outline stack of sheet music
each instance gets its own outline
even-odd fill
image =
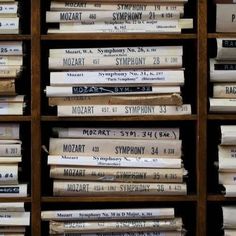
[[[224,206],[222,207],[223,217],[223,221],[224,235],[227,236],[232,236],[236,235],[236,220],[235,216],[236,212],[236,207],[234,206]]]
[[[216,4],[216,32],[236,32],[235,24],[236,22],[236,14],[235,16],[236,7],[235,0],[214,0]]]
[[[120,236],[132,233],[136,236],[147,235],[175,236],[182,236],[183,227],[182,218],[178,217],[175,217],[175,213],[174,208],[135,208],[133,209],[107,209],[85,210],[74,210],[42,211],[41,216],[42,220],[49,221],[49,230],[50,235],[71,235],[78,234],[82,235],[87,234],[98,235],[101,233],[104,235],[114,235]]]
[[[23,202],[14,203],[13,201],[12,203],[8,202],[9,203],[0,203],[0,219],[1,217],[0,224],[0,234],[6,236],[4,235],[15,236],[23,236],[25,235],[26,227],[30,225],[30,212],[25,212],[24,206]]]
[[[180,115],[191,114],[191,105],[182,105],[182,100],[180,86],[184,85],[184,71],[182,67],[183,46],[153,46],[147,47],[141,46],[139,47],[90,48],[50,49],[49,55],[50,85],[46,87],[46,94],[49,99],[49,105],[56,105],[58,109],[58,116],[119,116],[152,115]]]
[[[52,1],[50,10],[46,14],[46,23],[56,23],[56,28],[50,28],[47,33],[125,33],[181,33],[181,29],[189,29],[193,28],[193,19],[181,19],[184,14],[184,4],[188,0],[182,0],[174,1],[170,0],[160,1],[158,0],[154,3],[150,3],[139,1],[136,3],[115,3],[111,1],[110,3],[74,2],[67,2],[69,1],[60,2]]]
[[[50,166],[50,177],[54,179],[53,186],[53,191],[55,196],[76,196],[92,194],[96,195],[105,194],[114,194],[125,195],[129,194],[154,195],[183,195],[187,194],[187,188],[184,179],[186,172],[183,168],[181,157],[182,142],[179,138],[179,128],[144,128],[56,128],[54,130],[59,138],[50,138],[48,162]]]
[[[236,159],[235,161],[236,153],[236,126],[230,125],[222,125],[221,128],[221,143],[218,147],[218,154],[219,160],[218,164],[219,168],[219,183],[223,185],[225,189],[225,196],[227,197],[231,197],[236,196]]]
[[[230,39],[224,38],[217,38],[217,57],[213,59],[210,59],[210,82],[214,82],[213,87],[213,97],[215,98],[210,98],[210,111],[215,112],[236,112],[236,39],[232,38]]]
[[[18,163],[22,162],[21,151],[21,142],[19,139],[19,124],[11,124],[5,123],[0,125],[0,197],[23,197],[27,196],[27,184],[19,184],[18,179],[18,168],[19,170]]]
[[[22,115],[25,106],[24,101],[24,95],[17,95],[16,90],[15,84],[15,80],[19,77],[22,70],[23,64],[23,47],[22,42],[18,41],[1,41],[0,44],[0,115]]]
[[[19,25],[18,6],[18,2],[14,0],[0,0],[0,34],[19,34]]]

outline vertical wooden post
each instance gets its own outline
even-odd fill
[[[40,23],[41,19],[40,4],[40,0],[32,0],[31,3],[31,171],[32,175],[31,180],[32,208],[32,213],[31,217],[32,227],[32,236],[41,236],[41,160],[41,115],[41,98],[40,91],[41,93],[40,72],[40,62],[41,58],[40,45],[40,30],[41,26]]]
[[[198,117],[197,126],[197,153],[198,153],[196,162],[197,166],[197,193],[198,197],[197,212],[197,235],[200,236],[206,235],[207,221],[206,213],[207,205],[207,103],[208,99],[207,94],[207,34],[207,0],[198,0],[197,19],[197,58],[198,56],[197,65],[198,93],[197,94],[197,113]]]

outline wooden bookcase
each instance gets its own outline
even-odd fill
[[[22,35],[0,35],[0,40],[16,40],[23,41],[26,46],[26,72],[19,86],[22,94],[27,94],[28,107],[24,116],[0,116],[0,122],[19,122],[21,126],[25,152],[24,169],[22,179],[29,182],[29,197],[23,198],[0,198],[0,202],[25,201],[27,210],[31,210],[31,226],[26,234],[33,236],[47,235],[47,226],[41,222],[41,209],[80,208],[133,207],[143,207],[174,206],[177,210],[177,214],[183,216],[186,227],[189,231],[189,235],[203,236],[208,235],[222,235],[220,228],[221,217],[220,212],[220,205],[236,203],[236,198],[225,199],[220,193],[217,181],[217,172],[212,163],[217,160],[217,146],[220,136],[218,127],[222,124],[235,124],[236,114],[227,115],[221,114],[208,114],[208,96],[211,96],[211,84],[209,83],[208,58],[214,55],[215,38],[222,37],[236,37],[236,33],[219,34],[215,32],[215,7],[212,0],[190,0],[186,7],[186,16],[194,18],[194,29],[178,34],[73,34],[46,35],[45,12],[51,1],[43,0],[25,0],[22,4]],[[138,117],[58,118],[54,109],[49,108],[43,91],[49,80],[47,64],[49,48],[73,46],[82,47],[110,46],[161,45],[165,44],[176,45],[184,45],[184,65],[186,69],[186,83],[184,89],[184,102],[192,104],[194,114],[187,116],[160,116]],[[58,126],[125,126],[142,127],[173,126],[180,127],[183,141],[184,161],[186,167],[189,171],[188,186],[188,196],[109,196],[61,197],[52,197],[52,182],[49,178],[49,172],[46,163],[46,155],[41,148],[43,144],[47,145],[51,127]],[[146,2],[154,2],[154,0],[146,0]]]

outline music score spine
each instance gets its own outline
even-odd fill
[[[94,3],[90,2],[81,2],[77,3],[69,2],[64,2],[52,1],[51,3],[50,10],[53,11],[63,11],[67,10],[72,11],[84,10],[85,11],[98,11],[98,10],[102,11],[106,10],[107,11],[127,11],[125,10],[134,11],[168,11],[170,10],[179,12],[184,13],[184,7],[183,5],[184,1],[176,1],[173,3],[167,1],[163,2],[159,1],[159,2],[154,4],[150,3],[151,4],[145,3],[113,3],[104,3],[98,2]]]
[[[89,181],[97,181],[102,182],[106,181],[111,182],[138,182],[173,183],[183,183],[183,177],[188,173],[183,169],[149,169],[137,168],[139,169],[131,168],[100,168],[102,167],[96,168],[84,167],[62,166],[51,166],[50,171],[50,177],[56,179],[76,180]]]
[[[0,139],[19,139],[19,124],[10,123],[6,124],[5,123],[3,124],[4,123],[0,124]]]
[[[181,150],[182,142],[181,140],[158,140],[158,142],[155,140],[148,140],[150,141],[142,140],[128,140],[124,139],[120,140],[114,139],[109,140],[107,139],[76,139],[54,138],[50,138],[49,145],[49,151],[50,155],[77,155],[88,156],[92,155],[113,156],[121,157],[119,156],[136,157],[157,157],[176,158],[180,158],[182,154]]]
[[[49,49],[49,57],[52,58],[56,57],[54,58],[65,56],[70,57],[68,56],[73,56],[94,57],[98,57],[98,58],[102,57],[106,58],[115,57],[119,57],[124,56],[122,57],[135,56],[182,56],[183,54],[183,46],[139,46],[137,47],[110,47],[88,48],[71,48],[53,49]]]
[[[93,127],[89,128],[85,127],[81,128],[77,127],[71,127],[65,128],[55,127],[54,129],[53,127],[53,132],[60,138],[106,138],[111,139],[109,138],[123,139],[127,138],[128,139],[154,139],[178,140],[180,136],[180,132],[179,128],[124,128],[97,128]]]
[[[133,68],[131,69],[140,68],[182,68],[182,56],[133,56],[123,57],[125,56],[117,57],[99,57],[69,56],[65,56],[61,57],[53,58],[55,57],[49,57],[49,69],[56,70],[65,70],[74,69],[78,70],[91,69],[122,69]]]
[[[135,87],[131,86],[127,87],[122,86],[116,87],[118,86],[109,86],[109,84],[106,88],[106,86],[46,86],[45,92],[47,97],[51,97],[82,96],[107,96],[128,95],[126,96],[135,95],[167,95],[165,94],[170,95],[174,93],[181,93],[180,86],[143,86]]]
[[[57,107],[58,117],[70,117],[101,116],[139,116],[162,115],[191,115],[191,104],[184,104],[181,106],[176,106],[158,105],[154,106],[146,105],[87,105],[89,106],[83,105],[58,105]]]
[[[67,181],[55,180],[53,182],[53,196],[72,196],[95,195],[117,194],[120,195],[161,195],[187,195],[187,188],[186,183],[122,183],[114,182],[110,183],[106,182],[102,183],[98,182],[75,181],[69,180]]]
[[[63,222],[51,221],[49,224],[50,234],[66,233],[75,233],[79,232],[84,233],[92,233],[115,232],[129,232],[148,231],[177,230],[182,230],[182,218],[174,218],[176,219],[164,220],[146,220],[128,221],[107,221],[81,222],[77,221],[73,222]]]
[[[133,209],[129,208],[125,208],[123,209],[106,209],[84,210],[69,210],[49,211],[45,211],[41,212],[41,219],[44,221],[48,221],[52,220],[63,221],[80,220],[84,221],[97,220],[112,220],[143,219],[173,219],[174,217],[174,208],[135,208]]]
[[[149,106],[164,105],[179,106],[183,105],[183,101],[182,96],[176,93],[172,93],[174,94],[156,94],[150,95],[152,94],[136,95],[117,95],[109,96],[111,95],[97,96],[82,96],[60,97],[50,97],[48,98],[49,104],[49,106],[66,105],[142,105]],[[0,100],[1,102],[1,97]]]
[[[87,156],[73,156],[53,155],[49,155],[48,158],[48,165],[65,166],[82,166],[105,167],[120,167],[143,168],[162,168],[169,169],[182,168],[182,160],[179,158],[173,158],[169,159],[165,158],[159,158],[153,157],[155,158],[139,157],[140,158],[132,157],[109,157]]]
[[[183,68],[178,70],[146,70],[142,71],[138,70],[132,70],[128,71],[126,70],[122,71],[118,70],[108,71],[101,70],[97,71],[79,71],[57,72],[50,72],[50,85],[92,85],[113,84],[120,85],[125,83],[126,85],[133,84],[136,86],[139,84],[164,85],[168,86],[173,85],[184,85],[184,72]]]
[[[185,234],[185,232],[183,231],[163,231],[159,232],[133,232],[115,233],[80,233],[76,233],[54,234],[53,235],[58,236],[184,236]],[[13,236],[17,236],[19,235],[15,235]],[[52,235],[52,234],[50,234],[50,236]],[[20,234],[19,236],[21,236]]]
[[[99,22],[105,22],[105,21],[117,23],[115,22],[124,22],[132,20],[138,21],[142,21],[162,19],[169,19],[167,20],[174,19],[180,19],[180,13],[175,11],[161,11],[157,12],[151,11],[121,11],[123,12],[117,11],[95,11],[91,12],[85,11],[59,11],[55,12],[51,11],[47,11],[46,14],[46,21],[47,23],[51,23],[64,22],[62,23],[70,22],[74,22],[84,24],[91,24]]]

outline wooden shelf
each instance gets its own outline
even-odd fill
[[[76,34],[58,34],[42,35],[41,38],[43,40],[145,40],[164,39],[166,40],[171,39],[175,39],[173,40],[182,39],[196,39],[198,35],[194,34],[168,34],[148,33],[111,33],[113,34],[107,33],[80,33]]]
[[[221,202],[229,202],[233,201],[231,202],[235,201],[236,203],[236,197],[229,197],[227,198],[222,195],[208,195],[207,199],[208,201]]]
[[[235,38],[236,37],[236,33],[208,33],[208,38]]]
[[[187,115],[185,116],[137,116],[129,117],[123,116],[101,117],[67,117],[47,116],[42,116],[41,119],[43,121],[164,121],[172,121],[197,120],[197,116],[195,115]]]
[[[2,35],[0,33],[0,40],[31,40],[31,35],[8,35],[10,34]]]
[[[7,116],[0,116],[0,122],[5,122],[16,121],[18,122],[31,121],[31,116],[27,116],[9,115],[11,116],[5,115]]]
[[[136,196],[110,196],[112,195],[106,196],[93,196],[89,195],[91,196],[70,197],[43,197],[42,200],[44,202],[52,202],[56,203],[61,202],[144,202],[148,201],[157,202],[185,202],[185,201],[189,202],[193,202],[197,201],[197,199],[196,195],[182,196]]]
[[[8,197],[0,197],[0,202],[25,202],[30,203],[31,201],[31,197],[10,197],[12,198]]]
[[[210,114],[209,116],[208,114],[208,119],[211,120],[236,120],[236,114]]]

